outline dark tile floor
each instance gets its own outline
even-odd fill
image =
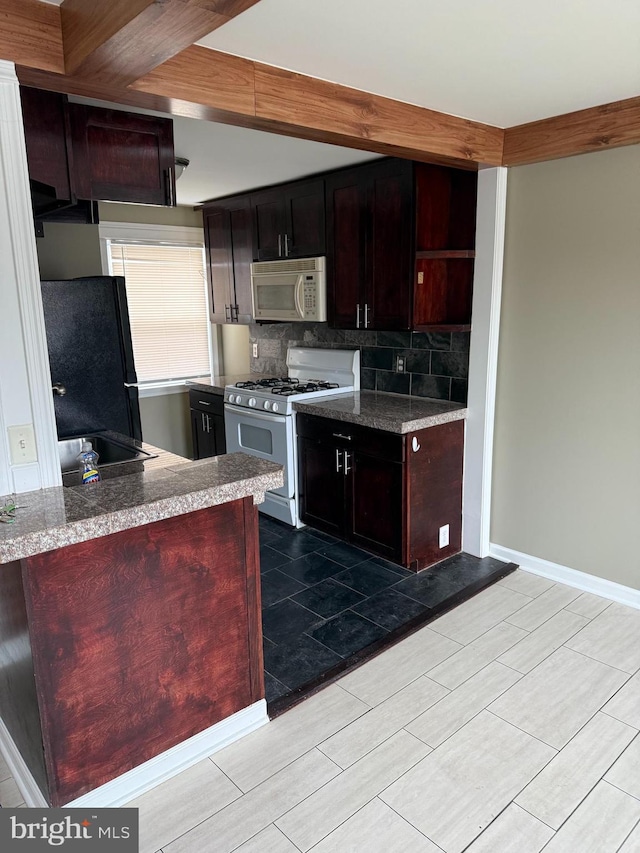
[[[482,560],[464,553],[445,560],[436,567],[418,574],[308,527],[296,530],[260,513],[260,543],[266,699],[271,703],[311,682],[355,654],[419,617],[428,618],[458,599],[464,590],[496,575],[506,566],[488,557]]]

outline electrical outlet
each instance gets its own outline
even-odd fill
[[[253,358],[258,358],[258,343],[253,343],[252,346],[252,354]]]
[[[37,454],[34,431],[32,423],[25,425],[9,427],[8,432],[11,462],[14,465],[32,463],[37,461]]]
[[[405,373],[406,363],[406,358],[401,355],[396,355],[396,364],[395,373]]]
[[[439,547],[443,548],[449,545],[450,537],[450,530],[449,523],[445,525],[440,527],[439,530]]]

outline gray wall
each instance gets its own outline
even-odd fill
[[[45,237],[36,239],[36,245],[41,279],[47,280],[64,279],[102,274],[98,225],[76,224],[65,224],[44,222]]]
[[[286,349],[290,346],[345,348],[358,348],[361,352],[361,387],[365,389],[450,400],[466,404],[470,333],[433,333],[354,331],[328,329],[326,324],[298,323],[250,325],[250,344],[258,343],[258,358],[251,358],[251,372],[280,376],[286,375]],[[396,356],[400,354],[406,358],[406,373],[395,373]]]
[[[143,437],[145,441],[158,447],[187,458],[193,458],[188,392],[184,392],[140,398],[140,408]]]
[[[497,544],[640,589],[640,550],[637,544],[640,496],[640,145],[513,169],[509,175],[506,254],[499,354],[491,538]]]

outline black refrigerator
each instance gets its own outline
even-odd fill
[[[52,382],[66,388],[64,396],[54,395],[54,402],[58,437],[63,438],[105,430],[111,430],[142,440],[137,383],[124,278],[101,276],[41,282],[45,324]]]

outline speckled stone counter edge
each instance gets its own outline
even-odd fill
[[[282,486],[283,480],[282,469],[275,466],[267,473],[246,476],[240,475],[237,480],[216,484],[206,488],[194,487],[193,491],[175,496],[170,496],[136,506],[115,510],[67,523],[52,526],[45,529],[21,533],[17,529],[15,537],[0,541],[0,564],[22,559],[70,545],[99,538],[103,536],[243,498],[252,495],[255,504],[264,502],[265,491]],[[59,493],[63,487],[42,490],[41,495],[46,496],[49,492],[55,500],[59,500]]]
[[[465,407],[451,408],[452,403],[442,402],[443,411],[424,416],[416,415],[410,415],[403,417],[380,414],[372,410],[358,413],[345,411],[332,405],[332,403],[345,404],[349,398],[353,400],[353,395],[347,395],[331,400],[320,400],[315,403],[311,402],[294,403],[294,409],[298,412],[355,424],[397,434],[404,434],[466,418],[469,411]],[[429,404],[436,406],[440,401],[428,400]],[[389,397],[393,395],[384,395]]]

